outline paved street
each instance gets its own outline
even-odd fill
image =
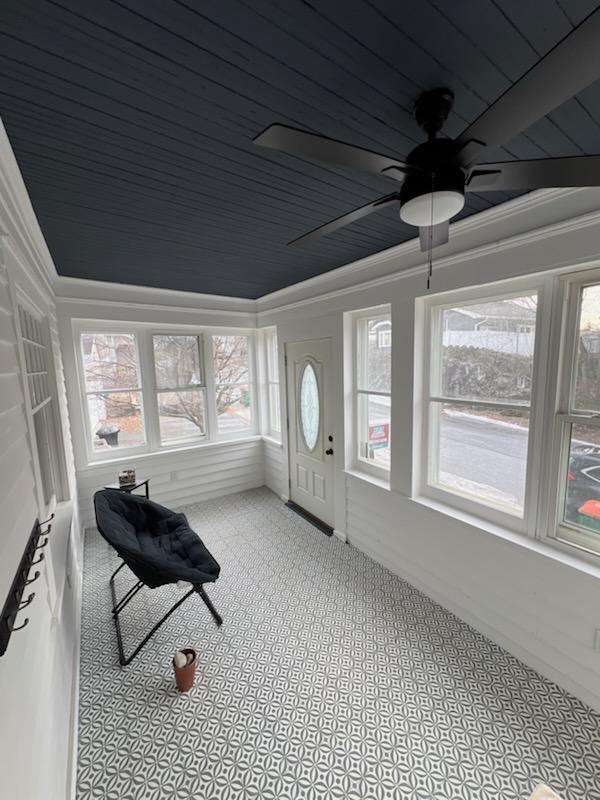
[[[458,415],[444,415],[442,424],[440,469],[445,472],[464,480],[486,485],[512,499],[520,505],[523,501],[524,495],[527,452],[527,434],[526,430],[489,420]]]
[[[465,490],[476,491],[475,485],[491,487],[488,496],[518,505],[523,504],[527,453],[527,430],[500,422],[453,412],[442,416],[440,459],[440,468],[443,480]],[[372,422],[389,420],[389,407],[373,403],[370,408]]]

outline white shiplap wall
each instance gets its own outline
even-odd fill
[[[138,477],[150,477],[150,495],[153,500],[169,507],[177,507],[261,486],[265,483],[262,444],[260,437],[254,437],[249,440],[225,443],[212,444],[171,452],[132,458],[131,465],[135,466]],[[84,527],[94,527],[93,494],[107,484],[116,482],[119,469],[130,465],[130,463],[97,464],[80,469],[77,473],[79,503]]]
[[[264,476],[264,484],[274,492],[278,497],[287,496],[285,484],[285,471],[283,468],[283,451],[282,444],[266,438],[263,442]]]
[[[29,617],[27,628],[14,632],[6,652],[0,659],[0,768],[2,797],[25,797],[37,800],[70,798],[76,705],[76,681],[78,650],[78,619],[80,572],[80,530],[76,507],[67,499],[57,507],[57,515],[39,578],[29,589],[35,592],[34,602],[18,618],[18,623]],[[51,284],[53,265],[36,222],[4,129],[0,123],[0,573],[0,604],[3,604],[36,517],[40,514],[26,403],[21,375],[14,309],[16,298],[27,298],[49,323],[54,361],[60,370],[55,306]],[[68,498],[75,484],[67,412],[61,374],[56,376],[58,408],[65,451],[64,498]]]

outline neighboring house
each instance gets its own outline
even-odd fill
[[[369,336],[370,344],[373,343],[380,349],[387,349],[391,348],[391,321],[388,319],[384,319],[370,324],[369,331]]]
[[[493,331],[523,333],[533,333],[535,329],[536,309],[526,307],[515,302],[503,301],[500,302],[479,303],[475,306],[465,306],[448,310],[444,315],[444,331]]]

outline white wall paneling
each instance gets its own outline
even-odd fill
[[[280,497],[287,497],[287,485],[285,482],[285,474],[283,459],[283,447],[281,443],[265,438],[263,442],[264,476],[264,484]]]
[[[135,466],[138,477],[150,477],[150,499],[169,507],[177,507],[261,486],[265,484],[265,475],[262,440],[258,435],[250,439],[197,446],[181,450],[121,459],[117,462],[95,464],[79,469],[77,475],[79,504],[84,528],[95,526],[93,503],[93,494],[107,484],[116,482],[119,469],[129,466]]]
[[[0,603],[3,603],[36,517],[43,511],[34,443],[29,427],[31,420],[21,368],[16,313],[17,299],[27,299],[47,323],[51,350],[49,383],[64,452],[59,460],[64,474],[59,482],[56,516],[40,578],[29,588],[37,594],[24,615],[30,620],[26,628],[13,634],[6,653],[0,660],[0,756],[3,796],[39,799],[70,797],[72,788],[78,654],[79,646],[80,553],[81,533],[77,510],[71,501],[75,484],[68,417],[57,334],[57,321],[52,285],[57,275],[34,215],[4,128],[0,125],[0,487]]]

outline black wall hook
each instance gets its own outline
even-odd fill
[[[35,597],[35,592],[31,592],[25,601],[21,601],[20,605],[19,606],[19,610],[22,610],[31,604],[31,603]]]
[[[24,629],[29,623],[28,617],[21,624],[15,625],[16,619],[19,612],[31,605],[35,597],[35,592],[30,592],[24,601],[23,597],[25,587],[40,578],[40,571],[36,570],[32,577],[28,577],[32,566],[38,564],[44,560],[44,553],[40,552],[36,558],[36,551],[46,546],[48,542],[47,538],[40,542],[42,535],[40,523],[36,520],[28,538],[25,549],[20,561],[0,615],[0,656],[6,652],[12,632]]]

